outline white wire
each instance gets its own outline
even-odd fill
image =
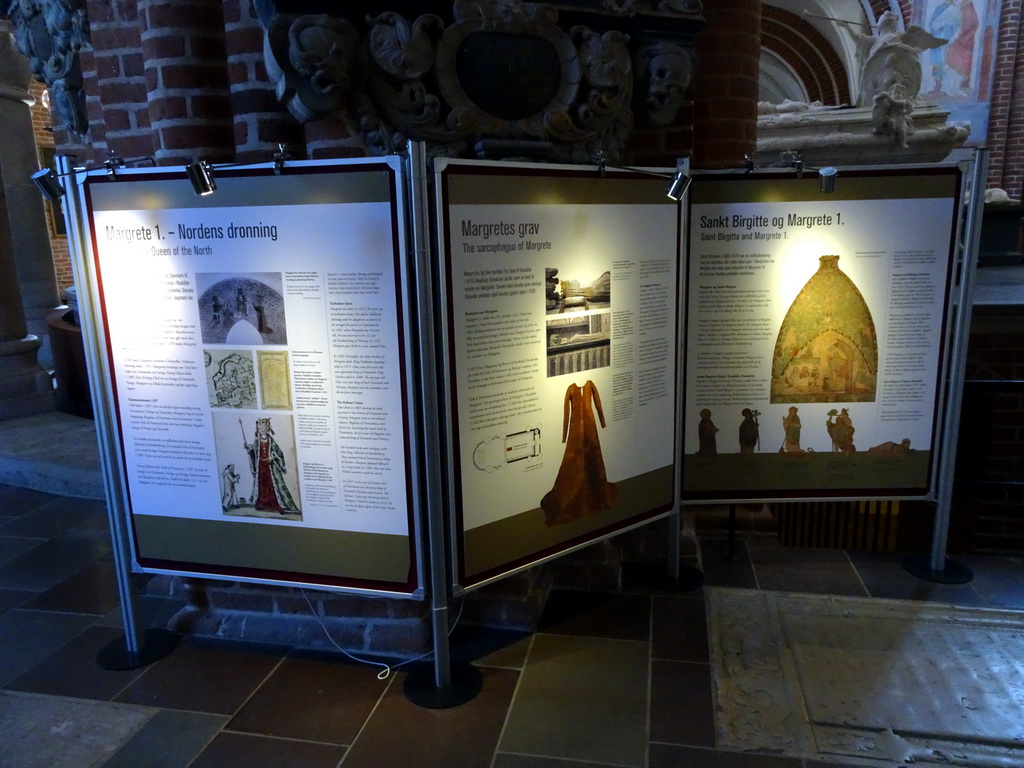
[[[299,588],[311,614],[321,627],[325,636],[337,650],[349,658],[357,662],[383,668],[377,675],[378,680],[387,680],[392,672],[406,665],[423,659],[434,654],[432,650],[420,655],[400,662],[396,664],[389,664],[358,657],[344,648],[335,641],[325,623],[317,613],[304,588]],[[450,636],[458,624],[461,617],[465,601],[460,601],[459,610],[454,622],[450,626],[448,634]]]

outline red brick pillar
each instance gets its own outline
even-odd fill
[[[239,162],[258,162],[270,160],[280,144],[286,144],[296,158],[304,155],[303,147],[304,139],[302,127],[278,101],[273,84],[269,83],[263,53],[264,29],[248,0],[224,0],[224,7],[227,59],[236,151],[236,157]]]
[[[145,79],[142,73],[142,58],[134,3],[113,3],[108,0],[88,0],[86,7],[89,17],[89,35],[93,47],[83,47],[79,53],[86,96],[85,106],[89,121],[89,134],[83,144],[80,137],[56,130],[53,137],[59,153],[75,155],[80,163],[91,164],[101,162],[109,149],[127,159],[153,156],[153,140],[150,134],[150,116],[145,108]]]
[[[695,41],[698,63],[694,89],[694,147],[693,164],[695,168],[714,169],[743,167],[743,154],[753,155],[756,149],[759,81],[761,0],[718,0],[704,5],[706,25]]]
[[[219,0],[139,0],[137,5],[148,96],[148,106],[155,146],[154,156],[158,164],[165,165],[190,162],[193,158],[221,162],[234,160],[234,143],[226,59],[223,3]]]
[[[133,3],[112,3],[105,0],[90,0],[87,7],[92,45],[91,62],[88,51],[83,49],[82,63],[87,92],[87,111],[90,122],[90,138],[96,147],[91,157],[78,159],[93,163],[102,161],[108,148],[124,158],[152,157],[154,149],[146,100],[147,93],[140,36],[135,7]],[[89,64],[94,75],[91,79],[86,68]]]

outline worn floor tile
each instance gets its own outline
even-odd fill
[[[663,594],[693,596],[699,597],[704,575],[697,566],[695,558],[683,558],[680,563],[680,581],[670,580],[668,564],[664,561],[644,561],[624,563],[622,569],[622,592],[626,594],[651,595]]]
[[[803,761],[793,758],[748,753],[729,752],[661,744],[651,744],[649,768],[801,768]]]
[[[0,766],[7,768],[78,768],[101,765],[153,716],[154,710],[144,708],[75,699],[0,691]]]
[[[20,590],[0,589],[0,615],[9,610],[19,607],[39,593],[25,590]]]
[[[521,630],[512,630],[472,625],[463,625],[456,628],[451,634],[450,646],[453,659],[475,663],[480,666],[521,669],[525,662],[532,634]]]
[[[647,641],[650,635],[650,598],[642,595],[598,593],[563,590],[554,590],[549,595],[544,612],[539,623],[540,631],[552,634],[598,637],[613,639]]]
[[[383,766],[395,766],[399,768],[482,768],[490,765],[519,675],[515,670],[481,669],[484,681],[480,693],[469,702],[450,709],[426,709],[411,703],[403,694],[404,673],[396,676],[386,694],[345,758],[344,768],[379,768]]]
[[[35,665],[83,631],[95,620],[94,616],[49,613],[16,609],[0,615],[0,686],[5,685]]]
[[[285,659],[230,722],[228,730],[343,745],[350,745],[386,689],[387,683],[376,678],[379,669],[343,662],[337,654],[296,654]]]
[[[954,558],[972,569],[973,575],[971,586],[981,594],[987,605],[994,607],[1018,609],[1024,609],[1024,557],[965,555]]]
[[[703,572],[705,586],[725,586],[743,588],[757,588],[757,583],[745,540],[737,540],[733,556],[729,558],[727,538],[712,538],[701,541],[701,565]]]
[[[858,574],[872,597],[940,602],[962,605],[983,605],[985,601],[972,583],[955,585],[937,583],[915,576],[907,571],[902,565],[903,555],[888,553],[868,553],[850,552],[849,556]]]
[[[345,747],[232,733],[220,733],[189,767],[191,768],[227,768],[231,766],[243,766],[247,768],[335,768],[345,755]]]
[[[94,614],[100,616],[107,614],[119,605],[116,571],[113,565],[101,563],[91,563],[84,568],[30,601],[23,607],[33,610],[84,613]]]
[[[497,754],[493,768],[618,768],[606,763],[572,761],[535,756],[504,754]]]
[[[786,546],[779,542],[778,538],[774,536],[752,536],[745,539],[747,548],[751,559],[755,566],[762,564],[790,564],[847,563],[848,559],[844,550],[827,548]]]
[[[55,500],[62,498],[56,495],[30,489],[11,486],[5,486],[6,490],[0,497],[0,514],[7,516],[20,516]]]
[[[18,555],[25,553],[38,546],[46,542],[46,538],[31,538],[4,534],[0,536],[0,564],[1,564]]]
[[[714,748],[715,740],[713,699],[710,666],[707,664],[653,660],[651,670],[650,741]]]
[[[653,601],[652,642],[651,652],[652,658],[682,661],[707,662],[709,658],[708,651],[706,613],[703,599],[683,597],[666,597],[656,596]]]
[[[7,689],[38,693],[104,700],[109,700],[143,673],[143,669],[116,671],[102,669],[96,661],[98,652],[109,643],[122,636],[121,632],[112,628],[100,627],[90,627],[6,685]]]
[[[115,753],[101,768],[185,768],[210,742],[221,729],[228,718],[224,716],[166,710],[160,710]]]
[[[646,759],[648,644],[643,642],[538,634],[534,640],[498,751],[594,762],[601,761],[627,766],[643,766]]]
[[[162,659],[145,668],[145,672],[117,697],[118,701],[136,704],[218,714],[234,714],[281,661],[285,652],[283,648],[226,642],[217,643],[187,637],[176,649]]]
[[[76,537],[69,532],[48,541],[8,560],[0,566],[0,588],[45,591],[97,560],[110,550],[110,543],[92,539]]]
[[[867,591],[852,565],[848,561],[799,564],[795,563],[781,563],[755,564],[755,571],[759,585],[762,590],[842,595],[847,596],[867,596]]]
[[[19,516],[13,521],[4,526],[2,532],[4,536],[18,536],[44,538],[51,538],[77,527],[102,525],[105,530],[109,530],[105,502],[67,497],[54,497],[51,501]]]

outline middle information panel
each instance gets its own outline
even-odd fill
[[[439,160],[435,168],[442,252],[449,446],[449,496],[453,512],[457,581],[464,588],[601,538],[669,511],[674,504],[675,470],[680,209],[665,196],[666,179],[649,175],[486,164]]]

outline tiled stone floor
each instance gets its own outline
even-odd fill
[[[448,711],[417,708],[403,694],[404,671],[380,681],[376,671],[327,654],[188,638],[169,656],[143,669],[119,672],[102,671],[94,661],[98,650],[120,634],[120,615],[103,503],[0,485],[0,767],[207,768],[337,768],[389,767],[412,768],[570,768],[620,766],[643,768],[816,768],[824,763],[716,750],[703,591],[674,595],[634,591],[618,594],[554,592],[539,633],[527,635],[459,627],[453,635],[453,653],[479,665],[484,688],[473,701]],[[1024,608],[1024,561],[1012,557],[963,557],[976,574],[970,584],[955,586],[926,583],[904,572],[896,555],[785,548],[768,536],[741,539],[730,561],[724,539],[702,540],[706,585],[935,601],[981,607]],[[19,752],[15,734],[46,727],[62,745],[48,754]],[[142,602],[150,626],[157,626],[178,607],[174,601],[146,596]]]

